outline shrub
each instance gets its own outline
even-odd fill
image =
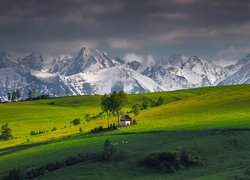
[[[164,173],[174,173],[174,172],[184,168],[187,167],[191,166],[202,165],[202,162],[198,153],[194,151],[190,151],[182,149],[182,150],[177,151],[173,152],[167,152],[153,153],[144,158],[141,162],[143,164],[149,167],[158,169],[159,170]]]
[[[13,137],[11,131],[13,131],[9,128],[8,123],[5,123],[2,127],[1,132],[0,139],[7,140],[11,139]]]
[[[46,99],[50,99],[50,96],[46,94],[41,94],[43,95],[40,95],[36,97],[33,98],[33,100],[37,100]]]
[[[103,126],[99,126],[98,129],[98,131],[102,131],[103,130]]]
[[[77,154],[79,155],[71,156],[63,160],[61,160],[49,163],[46,164],[32,169],[30,170],[26,173],[27,179],[34,179],[38,177],[48,173],[52,171],[53,171],[69,166],[73,165],[89,160],[96,160],[100,159],[100,155],[94,154]]]
[[[47,104],[51,105],[55,105],[57,103],[53,102],[50,102]]]
[[[147,109],[149,105],[147,101],[143,101],[142,104],[142,109]]]
[[[117,125],[116,127],[115,123],[109,125],[109,129],[117,129]]]
[[[132,123],[133,123],[133,125],[137,124],[137,121],[134,119]]]
[[[3,177],[3,180],[25,180],[26,178],[24,174],[21,169],[17,168],[19,169],[14,169],[8,172],[10,173],[8,175]]]
[[[160,96],[155,104],[157,106],[159,106],[163,104],[164,102],[163,98]]]
[[[83,131],[81,127],[79,128],[79,132],[82,132]]]
[[[245,172],[245,175],[250,177],[250,167],[248,167]]]
[[[106,140],[104,143],[103,159],[107,161],[110,161],[115,160],[116,156],[116,149],[114,145],[112,144],[111,144],[110,140]]]
[[[157,101],[155,101],[145,96],[144,95],[142,103],[140,108],[141,110],[146,109],[149,107],[154,107],[162,105],[164,102],[163,98],[160,96]]]
[[[136,104],[132,106],[131,110],[132,114],[133,112],[135,116],[139,115],[140,113],[141,106],[138,104]],[[145,103],[144,105],[145,109],[147,105]]]
[[[86,122],[90,122],[91,120],[91,115],[90,114],[86,114],[85,117]]]
[[[70,123],[74,125],[79,125],[80,123],[80,118],[75,118],[77,119],[72,120]]]
[[[100,132],[104,130],[102,126],[98,126],[100,127],[97,127],[93,129],[91,129],[92,134],[93,133]]]
[[[31,136],[38,134],[36,132],[32,130],[30,133]]]
[[[30,133],[31,136],[45,133],[47,131],[43,131],[41,130],[37,131],[37,132],[32,130]]]
[[[58,129],[55,127],[50,130],[52,131],[56,131]]]

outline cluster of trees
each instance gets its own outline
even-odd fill
[[[8,123],[6,123],[2,126],[1,131],[0,139],[4,140],[8,140],[13,138],[12,134],[12,130],[9,128]]]
[[[2,178],[4,180],[19,180],[34,179],[44,175],[50,172],[60,169],[68,167],[73,165],[92,160],[99,160],[101,159],[101,155],[100,154],[90,153],[86,154],[79,154],[72,156],[69,157],[65,159],[56,161],[54,162],[48,163],[44,165],[39,166],[27,171],[28,172],[24,172],[19,168],[12,169],[7,175]]]
[[[100,112],[99,114],[92,116],[90,114],[86,114],[85,117],[86,122],[89,122],[93,120],[96,120],[105,118],[105,116],[104,112]]]
[[[155,101],[151,99],[148,97],[144,96],[143,99],[143,100],[141,105],[142,109],[147,109],[148,107],[152,107],[150,108],[162,105],[164,101],[162,97],[161,96]]]
[[[110,140],[106,140],[104,143],[104,146],[103,159],[107,161],[111,161],[116,159],[117,153],[116,147],[112,144]]]
[[[108,120],[108,128],[110,125],[109,120],[111,115],[113,115],[117,117],[117,126],[119,126],[119,120],[120,116],[122,113],[122,109],[126,103],[127,101],[127,95],[126,93],[122,91],[118,92],[115,91],[109,95],[105,94],[106,95],[102,96],[101,103],[101,107],[104,113],[105,111],[106,115],[106,116]]]
[[[33,100],[48,99],[50,98],[50,96],[46,94],[41,94],[43,95],[36,96],[36,89],[34,88],[32,88],[28,90],[27,99],[28,100]],[[7,97],[9,102],[13,102],[18,101],[20,100],[21,96],[20,90],[16,89],[18,90],[14,90],[13,92],[8,92],[8,93]]]
[[[127,153],[123,151],[117,151],[117,149],[114,144],[112,144],[110,140],[106,140],[104,143],[103,148],[103,160],[108,161],[118,161],[124,159],[126,157]]]
[[[92,133],[95,133],[105,131],[116,130],[117,128],[116,124],[114,123],[112,124],[110,124],[108,128],[103,128],[103,126],[96,127],[92,129],[91,130]]]
[[[37,100],[46,99],[50,99],[50,96],[47,94],[41,94],[43,95],[35,96],[34,98],[30,98],[29,96],[28,100]]]
[[[11,101],[9,102],[13,101],[12,102],[17,101],[20,99],[21,95],[19,90],[15,90],[11,93],[12,92],[8,92],[8,101]]]
[[[115,161],[123,159],[126,155],[126,153],[122,152],[118,152],[116,148],[111,142],[110,140],[106,140],[104,143],[103,148],[103,152],[98,154],[94,153],[77,154],[64,159],[58,160],[54,162],[47,163],[47,164],[35,167],[25,172],[19,168],[12,169],[6,176],[2,177],[3,180],[20,180],[31,179],[35,179],[48,173],[51,172],[64,168],[84,162],[91,161]]]
[[[32,130],[30,133],[31,137],[32,136],[40,134],[46,133],[46,131],[39,130],[37,131]]]
[[[136,116],[140,114],[140,111],[146,109],[150,107],[156,107],[162,105],[164,103],[164,99],[160,96],[156,101],[153,100],[148,97],[144,96],[142,100],[142,103],[141,104],[137,104],[133,105],[130,112],[131,112]]]
[[[92,134],[93,133],[100,132],[104,130],[103,126],[101,126],[91,129]]]
[[[191,166],[198,166],[203,165],[203,163],[201,159],[199,154],[197,152],[183,149],[172,152],[165,152],[153,153],[144,158],[141,162],[142,164],[151,168],[155,168],[159,170],[164,173],[173,173],[177,171],[185,168]]]

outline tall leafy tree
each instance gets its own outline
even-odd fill
[[[110,96],[109,96],[106,94],[102,96],[101,101],[101,109],[104,110],[102,111],[106,113],[108,122],[108,129],[110,125],[110,124],[109,122],[111,113],[112,111],[112,102]]]
[[[119,121],[122,110],[122,109],[127,101],[127,97],[126,93],[122,91],[118,92],[118,93],[114,91],[111,95],[110,98],[111,96],[112,106],[112,111],[117,118],[117,124],[119,127]]]
[[[121,113],[122,109],[124,106],[127,100],[127,98],[126,93],[125,93],[122,91],[118,92],[118,93],[114,91],[112,94],[108,95],[106,94],[102,97],[101,102],[101,106],[102,110],[106,113],[108,121],[108,128],[109,126],[109,121],[111,114],[114,114],[117,118],[117,125],[119,125],[119,120]]]
[[[1,139],[6,140],[13,138],[12,137],[11,130],[8,125],[8,123],[6,123],[2,126],[1,133],[1,137],[0,135]]]
[[[138,104],[136,104],[132,106],[131,111],[132,112],[133,112],[135,116],[139,115],[140,113],[141,106]]]
[[[35,98],[36,94],[36,89],[34,88],[30,89],[29,88],[28,95],[28,99],[32,99]]]
[[[16,101],[17,97],[16,95],[16,91],[13,91],[12,94],[12,99],[11,97],[12,101]]]
[[[11,92],[8,92],[8,101],[11,101],[12,100],[12,96]]]
[[[19,100],[21,96],[20,92],[17,88],[16,93],[16,99]]]

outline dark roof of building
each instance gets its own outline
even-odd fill
[[[124,115],[121,117],[121,121],[131,121],[132,120],[129,115]]]

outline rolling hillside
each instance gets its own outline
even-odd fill
[[[202,153],[205,162],[203,166],[188,170],[183,170],[167,176],[172,179],[193,178],[207,179],[215,177],[227,177],[235,175],[241,175],[250,162],[249,145],[250,132],[248,129],[250,125],[250,85],[239,85],[235,86],[211,87],[156,93],[137,94],[128,96],[128,102],[123,111],[129,111],[133,104],[140,103],[144,95],[155,100],[161,95],[164,100],[164,105],[144,110],[137,116],[132,118],[137,120],[138,124],[130,127],[104,133],[88,134],[91,129],[100,125],[107,126],[107,121],[103,119],[86,122],[84,117],[87,113],[94,115],[100,112],[100,96],[78,96],[35,101],[29,101],[14,103],[0,104],[0,124],[8,123],[13,132],[15,139],[8,141],[0,141],[0,177],[14,167],[19,167],[27,169],[70,156],[76,153],[91,152],[101,152],[103,143],[107,139],[119,144],[118,149],[125,150],[128,155],[124,161],[111,163],[96,162],[86,163],[51,173],[42,178],[47,179],[59,178],[61,179],[80,178],[90,179],[103,177],[103,179],[130,178],[137,179],[141,178],[148,179],[156,178],[165,179],[166,175],[153,170],[148,170],[138,165],[139,160],[149,153],[170,150],[180,147],[195,149]],[[71,126],[69,122],[75,118],[81,118],[81,124],[77,126]],[[43,134],[32,136],[28,135],[32,131],[49,131]],[[83,132],[78,132],[81,126]],[[55,127],[57,131],[50,131]],[[120,143],[126,140],[127,144]]]

